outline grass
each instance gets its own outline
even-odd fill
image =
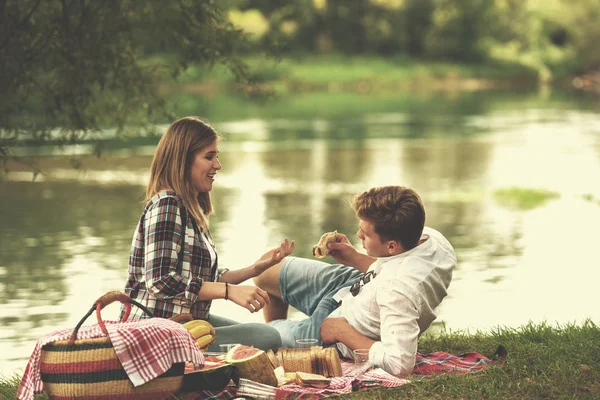
[[[279,94],[316,91],[369,92],[394,91],[400,89],[422,90],[441,89],[449,89],[456,90],[462,80],[502,81],[504,85],[537,86],[538,78],[536,71],[517,63],[511,64],[496,62],[490,62],[483,64],[469,64],[447,61],[425,60],[417,59],[406,56],[379,57],[375,56],[347,56],[330,54],[328,55],[308,55],[282,58],[277,60],[256,56],[250,56],[244,59],[250,67],[249,81],[260,90]],[[165,84],[177,89],[186,88],[191,91],[230,89],[236,86],[232,74],[223,66],[217,65],[212,69],[191,65],[177,81],[172,81],[165,75]],[[152,62],[168,63],[168,56],[153,57]]]
[[[472,335],[454,333],[423,337],[419,345],[419,351],[424,352],[442,350],[454,354],[475,351],[488,355],[492,354],[500,343],[508,349],[508,357],[504,366],[496,367],[474,374],[453,376],[445,375],[429,378],[413,379],[412,383],[396,389],[380,389],[343,396],[344,399],[497,399],[600,399],[600,330],[598,326],[589,321],[579,326],[571,325],[559,327],[553,327],[546,324],[524,326],[518,329],[500,328],[488,334],[479,333]]]
[[[516,187],[510,187],[512,188],[500,189],[494,192],[494,197],[500,204],[509,208],[516,208],[522,210],[530,210],[538,207],[544,204],[548,201],[559,197],[558,193],[541,189],[522,188]]]
[[[594,197],[594,195],[587,193],[582,196],[584,200],[588,201],[589,202],[595,203],[599,205],[600,205],[600,199]]]
[[[590,320],[578,325],[552,326],[548,324],[531,324],[518,328],[498,328],[488,333],[445,332],[422,336],[419,343],[419,352],[445,351],[454,354],[474,351],[490,356],[501,343],[508,351],[507,363],[470,375],[443,375],[426,378],[413,378],[411,383],[398,388],[375,389],[337,397],[347,399],[468,399],[600,399],[600,327]],[[20,377],[15,375],[11,378],[0,378],[0,399],[14,399]],[[36,400],[47,399],[46,395],[39,395]]]

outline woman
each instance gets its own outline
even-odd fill
[[[191,313],[195,319],[208,320],[216,328],[217,342],[211,349],[220,343],[239,343],[252,345],[263,350],[280,347],[281,341],[276,330],[265,324],[254,323],[242,324],[209,314],[212,300],[219,299],[229,300],[253,312],[257,312],[270,302],[267,292],[254,286],[238,284],[263,272],[279,262],[294,250],[294,241],[289,243],[287,237],[281,245],[267,252],[251,266],[236,271],[218,267],[218,255],[209,231],[209,216],[213,209],[210,193],[217,173],[222,167],[218,158],[219,135],[214,129],[197,118],[187,117],[173,122],[159,142],[152,162],[150,178],[146,191],[146,206],[137,226],[132,245],[129,264],[129,276],[125,291],[131,298],[146,306],[157,317],[168,318],[183,313]],[[143,312],[134,307],[132,318],[144,318]]]

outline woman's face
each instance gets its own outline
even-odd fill
[[[190,172],[191,183],[197,193],[212,191],[213,184],[217,171],[221,169],[222,166],[218,158],[218,143],[216,140],[215,142],[196,153]]]

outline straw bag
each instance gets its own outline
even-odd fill
[[[148,309],[122,292],[109,292],[97,300],[88,312],[76,326],[69,340],[57,341],[44,345],[41,352],[41,376],[44,387],[51,399],[81,398],[91,396],[95,398],[118,399],[160,399],[167,398],[180,390],[182,383],[185,363],[174,363],[168,371],[154,379],[138,387],[134,387],[116,355],[105,325],[101,318],[100,310],[112,302],[119,301],[124,304],[125,312],[121,322],[126,321],[131,311],[131,304],[135,305],[151,316],[154,316]],[[98,325],[107,336],[100,338],[76,340],[77,334],[84,321],[96,310]]]

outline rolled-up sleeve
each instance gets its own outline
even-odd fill
[[[398,282],[390,281],[377,294],[376,299],[380,308],[381,330],[381,340],[373,344],[370,350],[370,359],[373,360],[375,366],[380,367],[391,374],[403,376],[410,374],[414,367],[416,357],[418,338],[420,331],[418,323],[419,313],[415,304],[401,290],[402,285]]]
[[[165,300],[170,299],[179,299],[188,303],[192,302],[190,297],[196,298],[202,283],[198,278],[191,280],[187,277],[182,275],[182,269],[179,261],[184,239],[180,206],[177,200],[171,197],[166,197],[161,199],[148,210],[144,219],[145,241],[145,253],[144,258],[146,286],[149,292],[157,298]]]

